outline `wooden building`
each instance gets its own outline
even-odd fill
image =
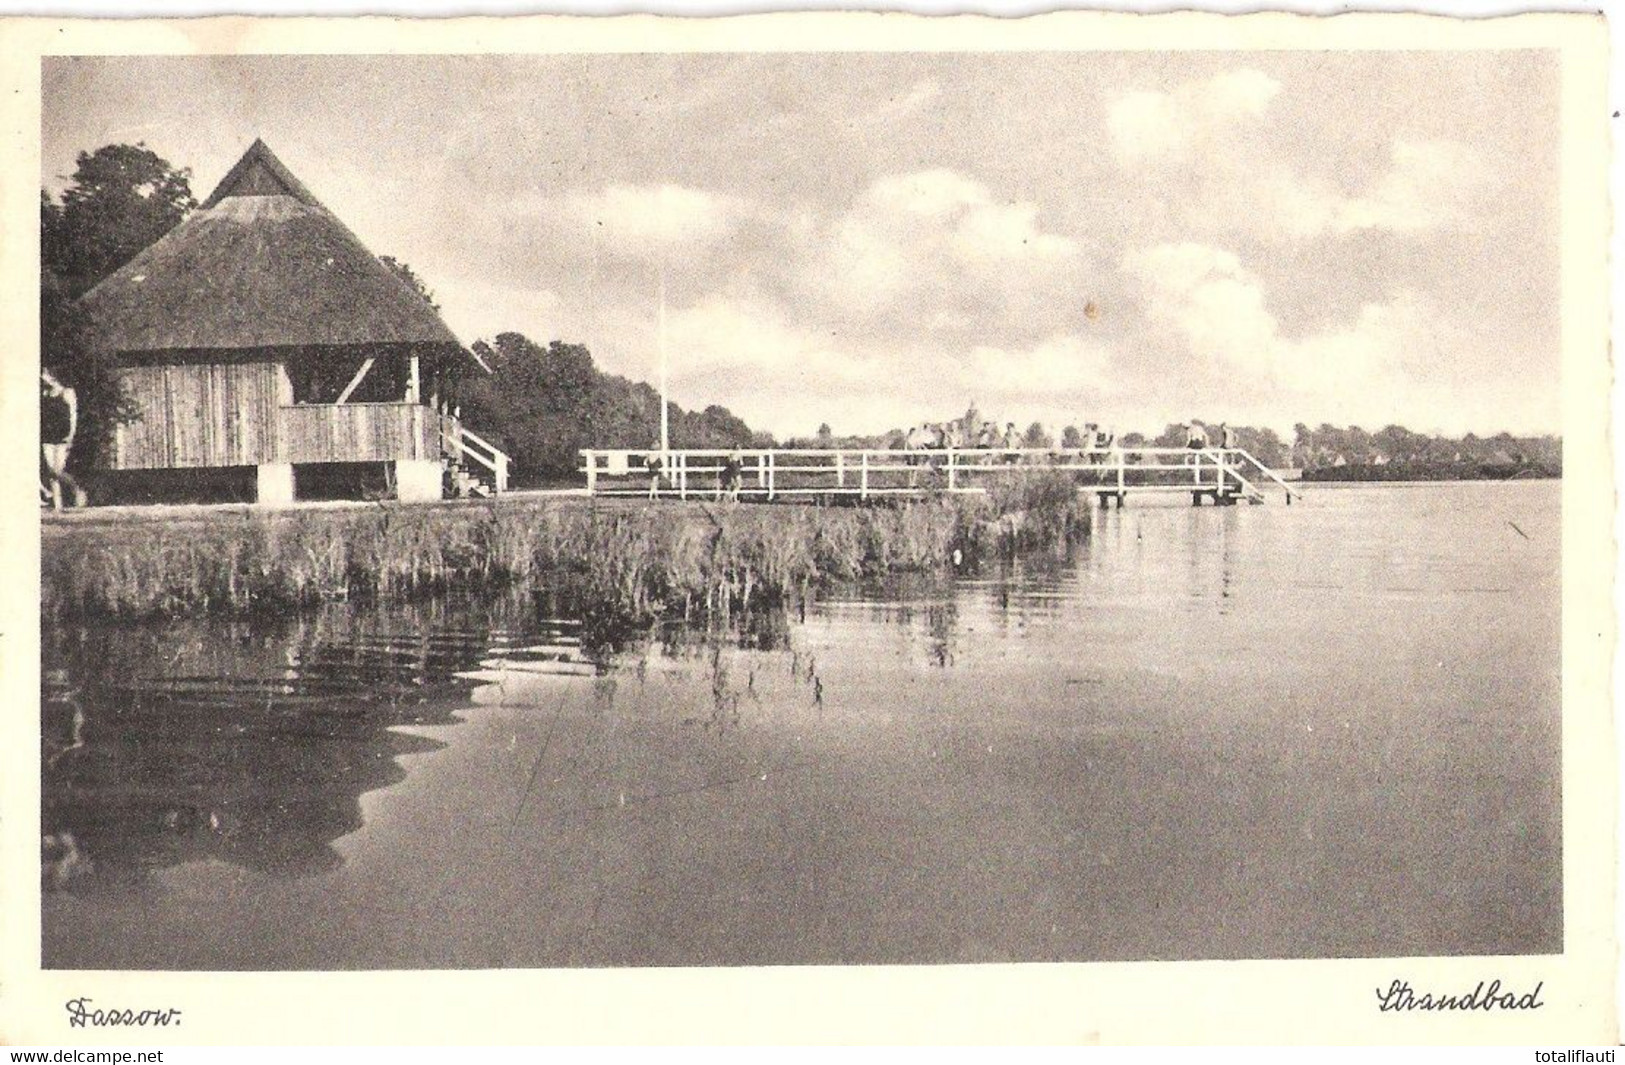
[[[505,490],[508,458],[463,427],[453,413],[458,380],[482,369],[451,333],[430,303],[373,254],[258,139],[196,212],[82,297],[100,345],[115,354],[121,380],[141,417],[119,428],[104,461],[112,480],[205,479],[204,471],[236,475],[259,502],[278,503],[332,492],[332,486],[371,484],[398,499],[439,499],[448,484],[470,485],[470,472],[481,474],[490,491]]]

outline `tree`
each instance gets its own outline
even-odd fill
[[[1399,462],[1411,461],[1419,457],[1426,439],[1397,424],[1389,424],[1373,436],[1373,443],[1379,454],[1390,461]]]
[[[1184,447],[1188,439],[1188,434],[1184,425],[1173,423],[1168,423],[1160,434],[1151,440],[1151,445],[1155,447]]]
[[[586,347],[553,340],[545,348],[519,333],[508,332],[473,346],[494,372],[474,378],[467,384],[462,407],[465,421],[514,456],[516,474],[531,478],[569,476],[580,467],[582,448],[650,449],[659,443],[660,397],[649,385],[600,372]],[[755,433],[729,409],[715,404],[693,413],[673,404],[668,407],[672,446],[713,448],[772,446],[771,437]]]
[[[1275,467],[1284,465],[1288,458],[1288,449],[1277,433],[1272,428],[1253,429],[1249,427],[1241,430],[1237,435],[1243,447],[1266,466]]]
[[[1304,423],[1299,422],[1294,424],[1294,438],[1291,450],[1291,459],[1294,466],[1300,469],[1307,468],[1313,464],[1314,448],[1313,431]]]
[[[76,169],[57,206],[42,192],[42,264],[60,279],[69,298],[77,298],[184,220],[198,204],[190,189],[190,170],[175,167],[139,142],[135,145],[116,144],[78,155]]]
[[[1061,441],[1061,447],[1069,449],[1083,448],[1084,444],[1081,431],[1074,425],[1068,425],[1062,430]]]
[[[579,463],[579,449],[590,446],[597,423],[611,420],[611,412],[594,403],[592,393],[597,374],[586,347],[555,341],[543,348],[518,332],[500,333],[493,343],[476,342],[475,349],[493,368],[493,373],[474,378],[465,389],[464,417],[483,433],[488,430],[524,470],[553,472],[571,470]]]
[[[1027,429],[1022,438],[1023,447],[1040,449],[1051,447],[1053,442],[1043,425],[1035,420]]]
[[[428,285],[413,270],[408,264],[393,257],[385,255],[379,257],[380,261],[398,277],[405,282],[432,308],[437,312],[441,309]]]
[[[59,203],[41,189],[41,228],[40,333],[42,365],[75,391],[80,415],[80,432],[69,462],[78,471],[93,466],[118,425],[136,419],[140,414],[121,389],[110,354],[95,347],[89,323],[74,301],[185,219],[197,203],[190,189],[190,171],[178,169],[139,143],[109,145],[77,156],[76,169]]]
[[[92,469],[111,441],[116,426],[136,420],[140,413],[121,388],[109,354],[93,344],[85,316],[58,277],[41,268],[40,341],[41,363],[61,382],[75,391],[80,421],[78,434],[70,456],[70,469],[76,473]]]

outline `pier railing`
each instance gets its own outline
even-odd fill
[[[1284,490],[1288,504],[1301,493],[1242,448],[1178,448],[1145,446],[1096,448],[819,449],[674,449],[670,450],[588,449],[582,451],[588,494],[706,500],[729,494],[766,499],[833,496],[873,497],[985,492],[996,480],[1033,471],[1064,471],[1074,475],[1078,489],[1122,505],[1130,494],[1191,492],[1194,502],[1232,503],[1241,499],[1262,503],[1265,495],[1254,479],[1270,482]],[[729,476],[730,459],[738,465],[736,476]]]

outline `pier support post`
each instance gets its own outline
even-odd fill
[[[279,505],[295,502],[293,466],[289,463],[259,464],[256,474],[256,503],[262,505]]]
[[[398,460],[394,463],[395,471],[396,497],[401,502],[418,502],[440,500],[443,495],[443,466],[439,460]]]

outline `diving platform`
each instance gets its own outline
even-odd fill
[[[725,496],[765,500],[844,497],[862,499],[987,492],[1000,482],[1039,471],[1059,471],[1072,475],[1078,491],[1095,494],[1104,505],[1123,506],[1131,495],[1189,493],[1194,504],[1264,503],[1267,490],[1279,490],[1288,504],[1303,493],[1242,448],[1181,448],[1148,446],[1105,448],[791,449],[584,449],[581,453],[589,496],[641,496],[652,499],[719,499]]]

